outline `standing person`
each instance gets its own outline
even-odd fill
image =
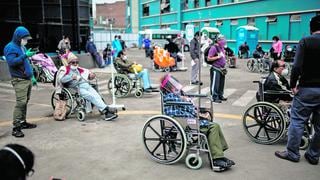
[[[60,41],[57,47],[58,47],[59,52],[60,54],[64,54],[66,49],[67,49],[71,50],[71,46],[70,41],[68,36],[63,36],[62,40],[60,40]]]
[[[244,42],[239,48],[239,58],[244,58],[242,57],[248,58],[250,49],[249,50],[249,45],[248,47],[247,42]]]
[[[118,57],[117,56],[120,51],[122,51],[122,47],[117,35],[116,36],[115,34],[114,39],[112,42],[112,47],[114,51],[114,57]]]
[[[281,58],[282,51],[282,47],[283,45],[278,36],[273,36],[272,40],[273,40],[272,46],[273,52],[271,53],[271,57],[275,60],[280,60]]]
[[[111,46],[110,44],[107,44],[107,46],[103,51],[103,58],[105,62],[105,66],[106,65],[110,64],[111,60],[112,53]]]
[[[320,63],[316,58],[320,58],[320,15],[319,15],[312,18],[310,22],[310,29],[311,35],[304,37],[300,40],[294,60],[290,81],[290,87],[295,95],[293,99],[291,110],[290,123],[288,130],[288,139],[286,151],[276,151],[275,155],[280,158],[294,162],[298,162],[300,159],[299,147],[306,123],[310,117],[311,113],[318,118],[320,111],[320,73],[319,69]],[[315,165],[319,164],[320,148],[320,119],[314,118],[314,130],[315,132],[309,146],[304,155],[306,159],[310,164]]]
[[[12,135],[16,137],[24,137],[24,132],[23,134],[22,129],[27,129],[36,128],[36,125],[26,122],[27,105],[31,95],[31,89],[33,84],[34,86],[37,82],[33,75],[33,71],[32,67],[28,58],[34,55],[36,52],[30,49],[26,50],[26,45],[28,41],[31,37],[29,32],[24,26],[18,26],[13,35],[12,41],[5,46],[4,50],[4,54],[6,58],[7,62],[9,66],[9,70],[12,78],[11,82],[15,91],[16,103],[13,114],[13,128]]]
[[[104,68],[105,66],[104,60],[103,62],[101,55],[98,52],[96,46],[93,41],[93,38],[91,37],[89,37],[86,44],[86,51],[91,54],[91,55],[94,59],[98,65],[100,69],[101,68]]]
[[[150,57],[151,55],[150,51],[152,51],[151,46],[151,40],[150,40],[148,35],[146,35],[145,39],[143,41],[143,45],[145,49],[145,55],[146,57]]]
[[[126,48],[127,48],[124,40],[122,40],[120,35],[118,35],[118,37],[123,51],[124,50],[125,52]]]
[[[212,61],[212,66],[210,70],[210,77],[211,81],[210,86],[210,91],[212,96],[212,100],[217,103],[221,103],[221,101],[225,101],[228,99],[224,97],[223,97],[225,81],[226,69],[225,70],[226,59],[224,47],[227,44],[223,35],[218,35],[215,41],[215,43],[210,49],[207,58],[209,62]]]
[[[190,45],[190,54],[192,59],[191,64],[192,68],[191,75],[191,83],[192,85],[196,85],[198,84],[202,85],[202,82],[199,82],[199,76],[198,78],[199,70],[199,66],[200,62],[199,57],[200,59],[200,53],[199,46],[200,34],[198,30],[194,35],[194,38],[191,40]]]
[[[0,179],[7,180],[25,180],[28,176],[32,176],[34,172],[33,168],[34,164],[34,156],[33,152],[24,146],[17,144],[8,144],[0,150]]]

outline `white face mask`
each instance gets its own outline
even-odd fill
[[[26,39],[21,39],[21,46],[26,46],[28,42],[28,40]]]
[[[78,66],[72,65],[69,67],[73,70],[77,69]]]
[[[292,51],[292,48],[287,48],[287,51]]]
[[[127,60],[127,56],[123,56],[123,60]]]
[[[287,76],[289,72],[288,69],[283,69],[281,73],[282,76]]]

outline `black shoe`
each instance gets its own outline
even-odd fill
[[[305,153],[304,156],[307,161],[311,164],[313,165],[317,165],[319,163],[319,159],[313,159],[309,154]]]
[[[221,103],[223,102],[219,99],[213,99],[212,101],[216,103]]]
[[[229,159],[225,157],[222,159],[227,162],[227,164],[231,165],[229,166],[235,165],[235,162],[234,161]]]
[[[219,158],[217,159],[213,159],[213,166],[218,167],[225,168],[229,168],[233,165],[228,164],[223,158]]]
[[[22,132],[20,126],[19,128],[15,127],[16,128],[13,128],[12,132],[12,136],[14,136],[18,138],[20,138],[24,137],[24,133]]]
[[[32,129],[37,127],[37,125],[35,124],[30,123],[26,122],[22,122],[24,123],[21,123],[21,129]]]
[[[111,112],[107,113],[106,112],[104,119],[106,121],[110,121],[118,117],[118,115],[113,113],[109,113]]]
[[[223,101],[227,101],[227,98],[226,98],[222,96],[221,98],[220,96],[220,100]]]
[[[279,158],[287,160],[293,162],[299,162],[299,159],[294,159],[290,157],[289,156],[287,151],[277,151],[275,152],[275,156],[277,156]]]

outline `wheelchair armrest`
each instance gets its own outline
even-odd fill
[[[189,102],[182,102],[170,101],[166,101],[165,103],[164,101],[164,106],[171,105],[183,105],[181,106],[193,105],[193,103]]]
[[[209,96],[206,94],[195,94],[189,93],[191,94],[186,93],[182,94],[185,96],[192,97],[198,97],[203,98]]]

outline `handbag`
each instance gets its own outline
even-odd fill
[[[55,120],[60,121],[62,121],[66,119],[67,105],[67,101],[63,100],[58,100],[56,104],[53,116]]]

